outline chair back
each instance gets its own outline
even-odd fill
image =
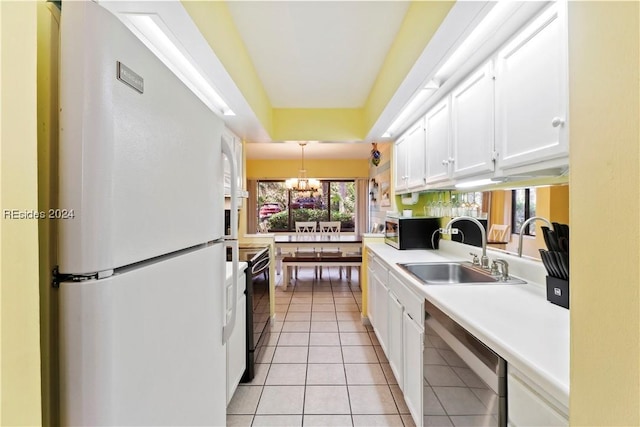
[[[296,221],[295,225],[296,233],[296,234],[315,233],[317,224],[315,221]]]
[[[339,221],[320,221],[319,224],[319,229],[321,234],[330,234],[339,233],[341,229],[341,222]]]
[[[487,240],[493,242],[507,242],[510,240],[509,237],[510,226],[505,224],[492,224],[489,231]]]
[[[258,226],[258,233],[267,233],[269,232],[268,227],[268,223],[265,219],[265,221],[259,223]]]
[[[384,232],[384,224],[374,223],[371,226],[370,233],[375,233],[380,234],[380,233]]]

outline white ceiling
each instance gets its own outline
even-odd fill
[[[365,159],[369,157],[372,149],[372,145],[367,143],[349,143],[327,142],[309,142],[305,147],[304,153],[305,159]],[[300,146],[297,142],[290,141],[286,142],[256,143],[247,143],[245,146],[247,159],[301,159],[302,154],[302,150]]]
[[[358,108],[364,105],[377,75],[407,11],[409,2],[405,1],[229,1],[228,6],[237,28],[274,108]]]

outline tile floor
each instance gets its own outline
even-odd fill
[[[361,294],[355,270],[352,283],[340,279],[336,267],[323,273],[323,280],[313,281],[313,269],[301,269],[296,285],[283,292],[280,286],[276,286],[276,322],[271,327],[272,334],[268,343],[257,357],[256,376],[252,382],[240,385],[227,409],[227,425],[235,426],[415,426],[386,359],[371,327],[362,325],[360,317]]]

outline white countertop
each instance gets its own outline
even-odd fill
[[[488,252],[490,259],[503,258],[508,260],[512,275],[525,279],[529,283],[522,285],[424,285],[395,264],[399,262],[432,262],[452,260],[470,261],[472,257],[461,255],[470,251],[463,245],[441,241],[442,250],[397,250],[383,243],[370,243],[366,246],[390,267],[390,271],[403,278],[405,283],[410,284],[418,295],[422,295],[501,356],[510,364],[535,382],[567,408],[569,403],[569,310],[547,302],[545,284],[541,282],[544,275],[544,267],[539,263],[508,255]]]

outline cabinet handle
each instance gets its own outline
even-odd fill
[[[442,160],[442,165],[447,166],[449,163],[449,161],[445,159],[446,160]]]
[[[554,117],[551,123],[553,127],[557,127],[561,126],[565,124],[565,120],[559,117]]]
[[[454,163],[455,161],[455,159],[453,158],[449,158],[448,161],[450,163]]]

